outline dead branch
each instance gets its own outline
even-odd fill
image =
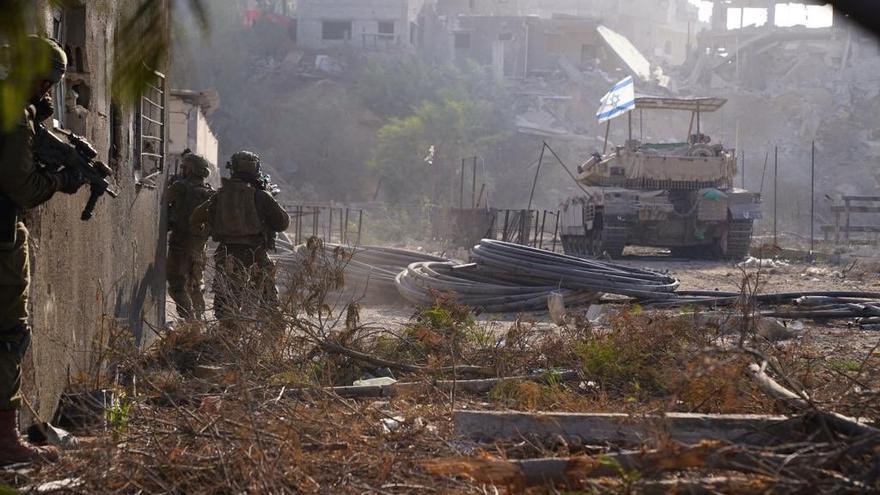
[[[749,367],[749,373],[764,393],[778,401],[785,407],[793,412],[813,414],[840,433],[852,436],[870,435],[880,437],[880,430],[864,424],[855,419],[837,413],[822,411],[817,408],[807,400],[794,392],[787,389],[774,380],[757,364],[753,363]]]
[[[528,381],[542,383],[550,381],[569,382],[578,380],[580,376],[577,372],[569,371],[549,376],[543,374],[485,379],[465,380],[442,380],[430,382],[403,382],[386,385],[346,386],[330,387],[325,390],[346,398],[371,397],[392,397],[402,393],[411,394],[438,389],[445,391],[457,390],[475,394],[483,394],[490,391],[499,384],[511,380]],[[299,391],[290,391],[294,393]]]
[[[429,473],[450,476],[465,476],[478,482],[512,486],[532,486],[550,483],[571,486],[583,486],[586,479],[604,477],[620,477],[635,472],[641,475],[652,476],[663,472],[697,468],[714,469],[769,475],[774,475],[788,458],[784,455],[752,452],[717,441],[707,441],[691,446],[672,443],[656,450],[623,452],[594,456],[516,460],[508,460],[492,458],[462,458],[438,459],[425,462],[423,466]],[[805,457],[801,462],[809,462]]]

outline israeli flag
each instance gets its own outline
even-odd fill
[[[619,116],[635,108],[635,94],[633,78],[629,76],[616,84],[609,92],[605,94],[601,100],[601,105],[598,110],[596,116],[599,122],[604,122]]]

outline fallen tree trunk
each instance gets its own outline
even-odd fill
[[[424,392],[436,389],[447,391],[453,390],[477,394],[487,393],[499,384],[506,381],[513,380],[529,381],[541,383],[546,383],[551,381],[568,382],[579,380],[578,372],[568,371],[562,373],[529,375],[486,379],[466,380],[449,380],[414,382],[402,382],[386,385],[347,386],[331,387],[324,389],[345,398],[372,397],[391,397],[401,394],[408,394]]]
[[[595,444],[641,445],[652,438],[667,438],[684,444],[695,444],[705,440],[717,440],[754,445],[766,445],[775,442],[781,434],[792,436],[794,424],[799,423],[784,416],[725,414],[715,415],[684,413],[671,413],[641,417],[618,413],[538,413],[455,410],[454,417],[456,433],[460,436],[477,440],[518,440],[526,437],[552,441],[561,437],[571,443]]]
[[[518,460],[509,460],[489,458],[458,458],[430,460],[424,463],[425,469],[432,474],[468,477],[478,482],[520,487],[549,484],[581,487],[586,479],[604,477],[621,477],[633,471],[645,476],[651,476],[667,471],[674,471],[697,468],[774,475],[787,460],[787,456],[778,454],[753,453],[715,441],[706,441],[692,446],[670,444],[658,450],[613,453],[597,456],[588,456]]]
[[[871,435],[880,435],[880,430],[862,423],[855,419],[837,413],[822,411],[815,407],[803,397],[784,387],[769,376],[760,365],[752,363],[749,367],[749,373],[764,393],[781,403],[785,407],[793,412],[812,415],[824,422],[833,429],[841,433],[852,436]]]

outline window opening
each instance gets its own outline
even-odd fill
[[[139,159],[137,165],[140,172],[146,176],[164,170],[166,147],[165,131],[166,121],[166,80],[164,74],[154,71],[154,78],[147,84],[147,88],[140,98],[140,102],[137,121],[138,149]]]
[[[335,41],[350,40],[352,31],[352,21],[324,21],[322,24],[322,40],[328,40]]]
[[[378,33],[385,35],[393,35],[395,31],[394,28],[394,21],[380,21],[378,24]]]
[[[65,84],[56,84],[53,88],[53,92],[52,96],[54,100],[54,119],[60,122],[64,122],[65,116]],[[65,45],[64,12],[60,9],[53,10],[52,27],[52,36],[62,47]]]
[[[110,144],[108,154],[108,163],[115,171],[121,158],[123,146],[122,117],[120,107],[118,103],[113,101],[110,106]]]
[[[68,57],[68,70],[72,72],[84,73],[87,72],[87,62],[85,54],[86,38],[86,8],[83,6],[65,8],[63,18],[63,43],[64,49]]]

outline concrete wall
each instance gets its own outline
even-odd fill
[[[189,148],[192,152],[204,156],[213,166],[210,180],[215,186],[219,186],[219,143],[201,107],[184,98],[172,94],[169,100],[169,137],[168,158],[172,173],[177,171],[180,156],[185,149]]]
[[[151,339],[150,327],[163,327],[165,318],[165,220],[161,206],[166,174],[160,173],[144,187],[136,185],[138,159],[134,151],[136,120],[133,110],[122,106],[111,109],[111,93],[107,83],[111,73],[111,44],[117,29],[115,19],[119,8],[132,8],[133,1],[96,0],[88,2],[85,14],[83,73],[71,75],[68,85],[79,80],[91,89],[87,108],[77,106],[70,94],[65,108],[69,127],[81,133],[97,147],[100,158],[108,162],[115,171],[113,179],[120,194],[119,199],[104,198],[99,202],[94,219],[84,223],[78,218],[88,196],[86,188],[74,197],[61,194],[29,215],[28,222],[31,229],[33,254],[31,300],[34,342],[24,364],[24,392],[42,416],[51,417],[60,394],[69,384],[86,378],[99,362],[96,343],[107,340],[112,327],[122,327],[123,333],[141,342]],[[34,3],[38,13],[36,31],[53,35],[53,12],[43,0]],[[117,152],[110,152],[112,121],[116,122]]]
[[[686,0],[435,0],[437,15],[453,18],[458,15],[469,16],[536,16],[547,19],[559,14],[600,19],[603,24],[628,37],[641,52],[655,62],[683,63],[687,55],[688,43],[695,41],[697,31],[702,27],[698,21],[698,10]]]
[[[460,62],[469,59],[485,66],[492,66],[497,77],[520,78],[524,76],[528,38],[528,31],[526,19],[515,17],[461,17],[456,30],[449,34],[456,60]],[[456,48],[454,44],[456,33],[469,37],[470,46],[466,48],[460,47]]]
[[[330,0],[301,0],[297,7],[297,41],[305,47],[314,48],[325,48],[337,46],[348,46],[372,48],[410,47],[410,24],[420,9],[421,0]],[[325,21],[351,21],[351,31],[347,40],[325,40],[322,36],[322,26]],[[379,22],[394,22],[394,36],[379,37]]]
[[[439,60],[438,44],[446,47],[445,53],[452,53],[454,60],[459,62],[469,59],[485,66],[493,67],[498,77],[521,78],[529,72],[542,72],[559,70],[559,57],[565,58],[575,67],[590,67],[596,59],[604,56],[601,47],[602,43],[597,31],[598,21],[591,19],[545,19],[532,17],[471,16],[459,16],[447,23],[450,27],[438,31],[438,35],[432,40],[434,60]],[[457,33],[469,37],[470,47],[456,47],[454,41]]]
[[[596,59],[605,56],[602,47],[603,43],[597,32],[598,22],[590,19],[530,19],[528,67],[528,71],[548,71],[559,70],[558,59],[563,57],[576,67],[585,68],[593,65]]]

